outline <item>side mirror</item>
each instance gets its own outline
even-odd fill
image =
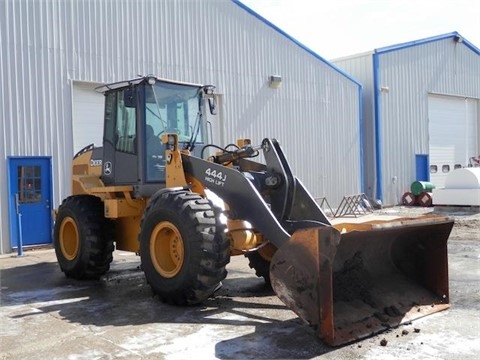
[[[208,102],[210,113],[213,115],[217,115],[217,105],[216,100],[213,96],[212,98],[208,98]]]
[[[217,114],[217,105],[215,95],[215,86],[213,85],[207,85],[203,86],[203,88],[204,93],[208,99],[208,103],[210,112],[213,116]]]

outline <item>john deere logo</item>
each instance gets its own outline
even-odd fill
[[[92,167],[101,166],[102,164],[102,159],[91,159],[90,162],[90,166]]]
[[[111,175],[112,171],[112,163],[109,161],[104,164],[104,174],[107,176]]]

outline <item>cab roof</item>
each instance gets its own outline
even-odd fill
[[[195,87],[200,87],[204,86],[200,84],[184,82],[165,79],[152,75],[148,75],[129,80],[125,80],[108,84],[104,84],[94,89],[100,93],[104,93],[109,91],[128,87],[139,84],[143,82],[148,82],[149,79],[154,79],[159,82],[169,83],[173,84],[184,85]]]

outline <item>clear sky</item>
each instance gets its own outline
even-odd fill
[[[244,4],[281,29],[295,39],[324,58],[331,59],[372,50],[376,48],[407,42],[456,31],[480,49],[480,0],[474,0],[239,0]]]

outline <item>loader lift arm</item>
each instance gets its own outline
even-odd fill
[[[243,174],[241,164],[239,170],[184,154],[182,154],[182,160],[185,171],[223,199],[228,205],[233,217],[246,220],[263,234],[278,248],[289,240],[292,232],[298,228],[313,227],[323,227],[330,224],[326,216],[298,179],[294,177],[287,162],[278,142],[274,139],[263,139],[261,147],[267,163],[262,172]],[[269,206],[258,190],[267,192],[271,202]],[[259,190],[253,183],[261,182]],[[256,177],[255,181],[248,180],[252,175]]]

